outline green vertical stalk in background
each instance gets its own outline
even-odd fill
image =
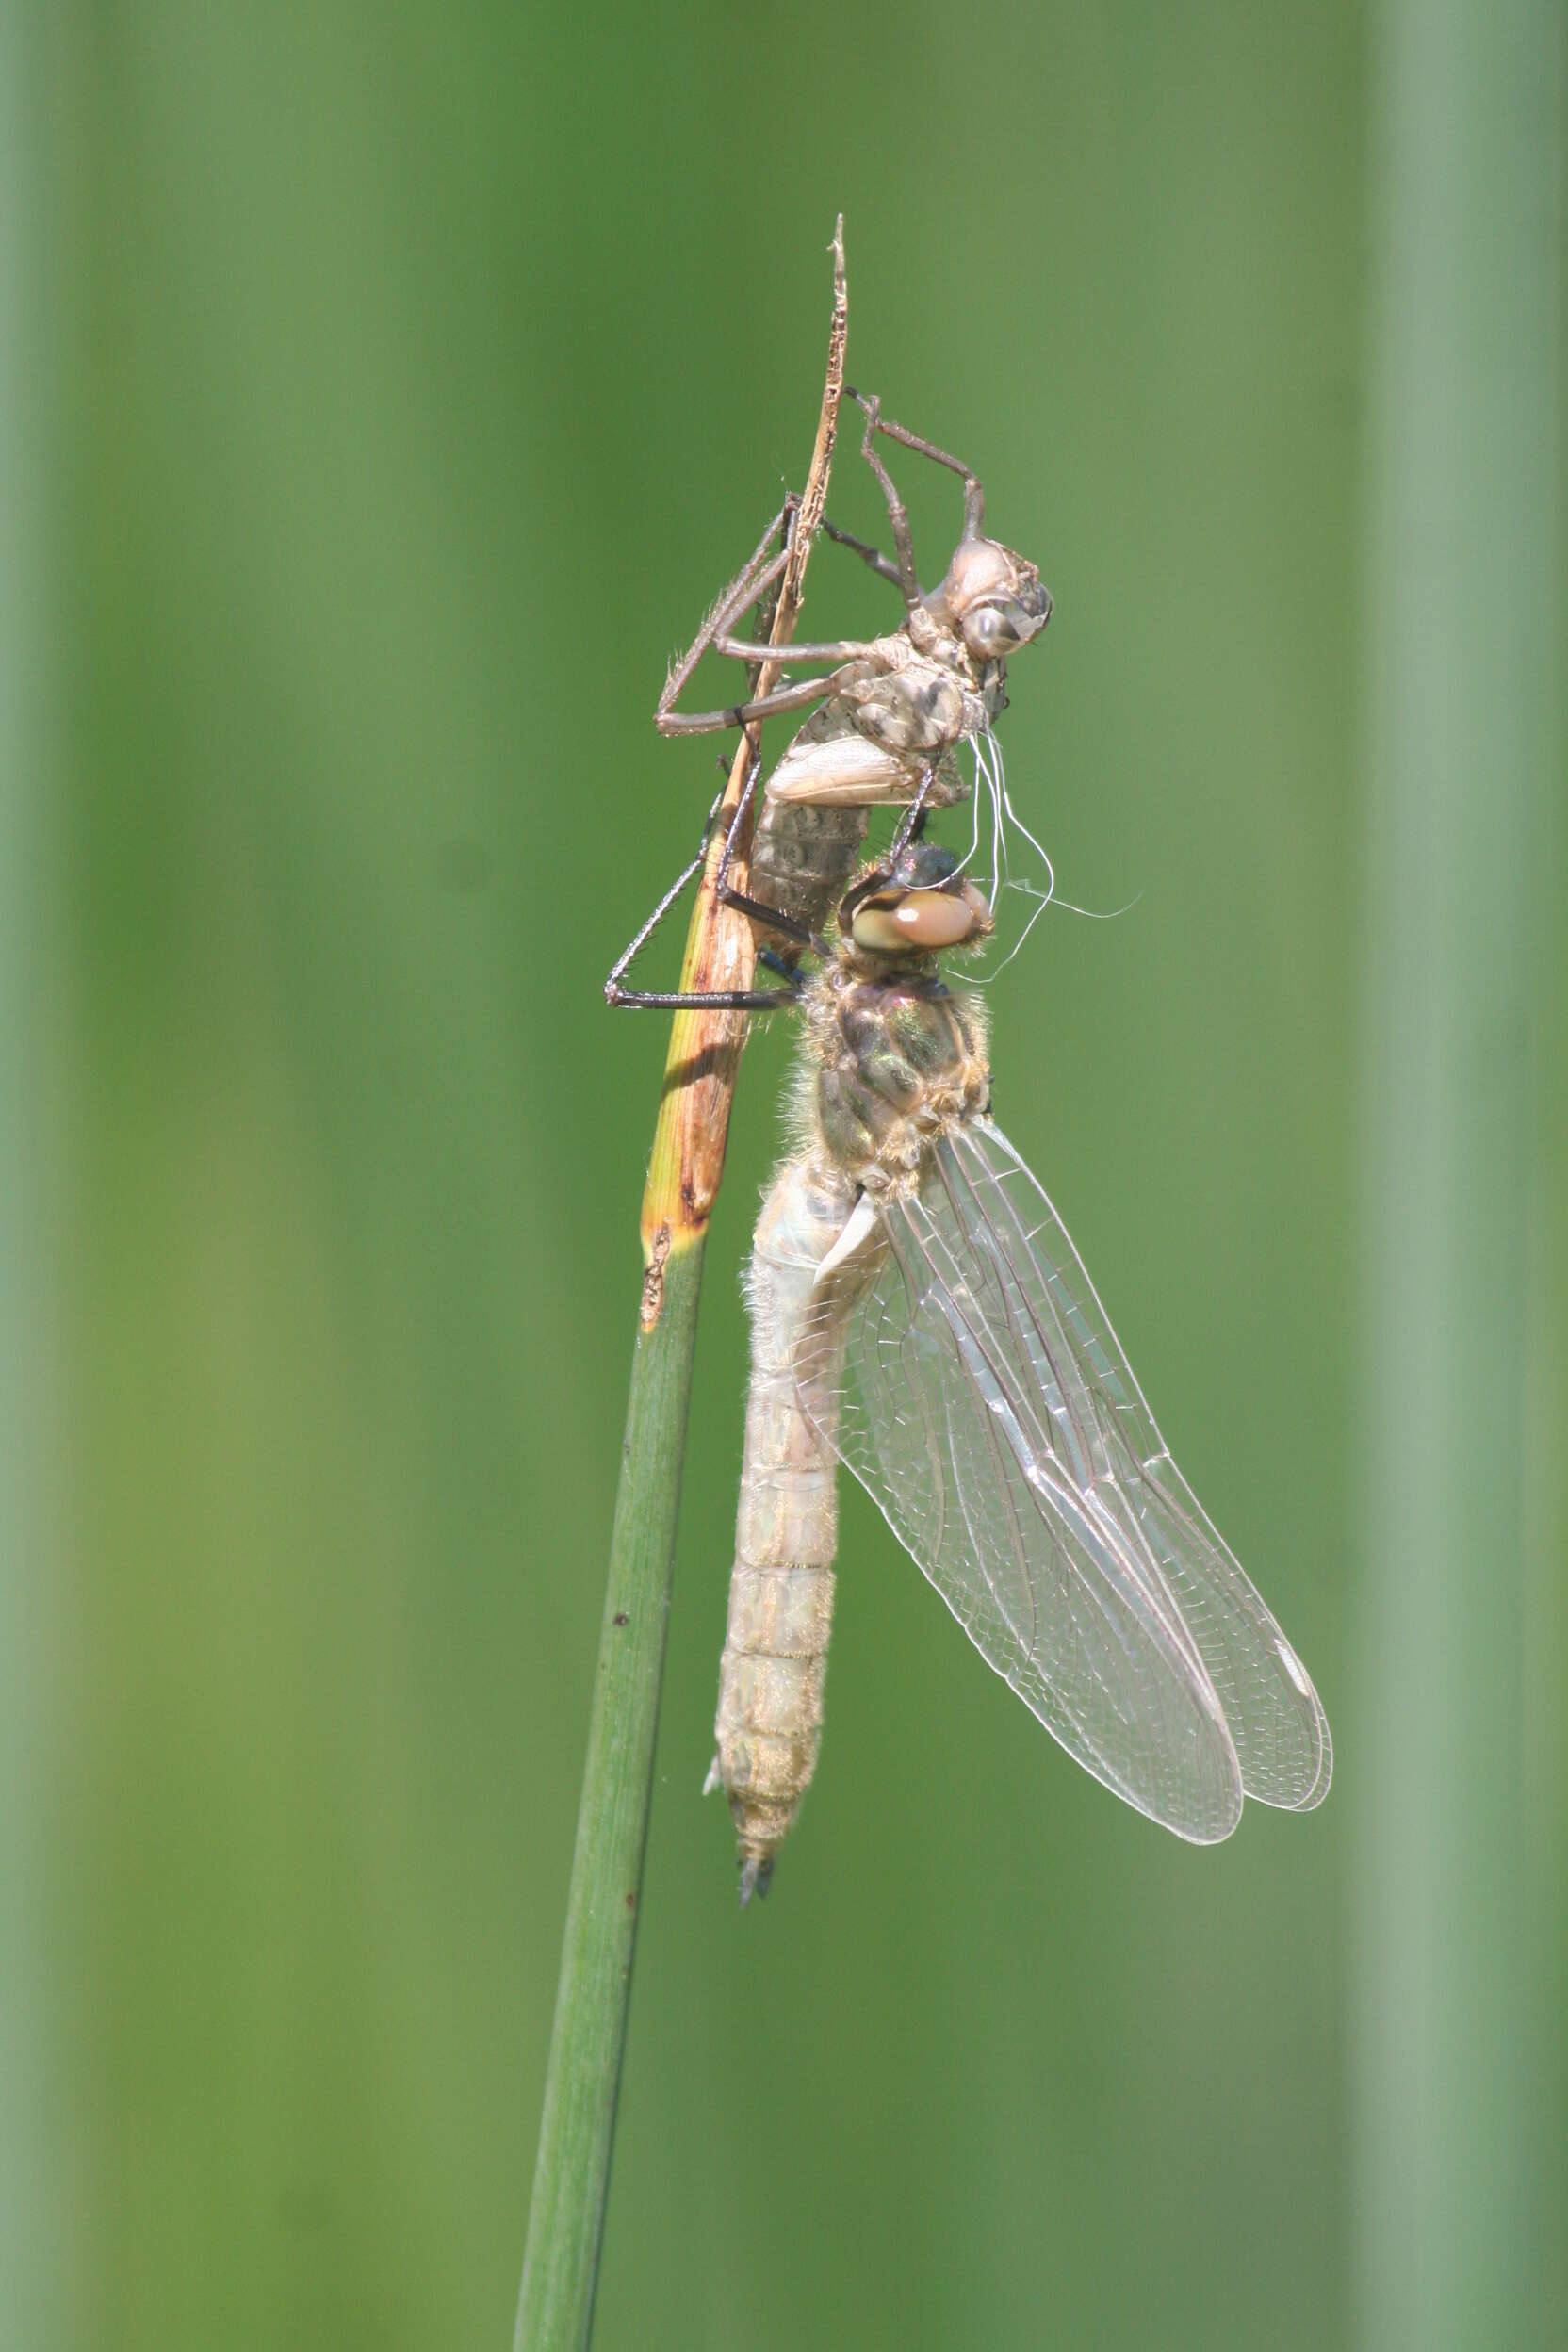
[[[1368,513],[1371,862],[1364,1370],[1367,1478],[1356,1663],[1361,1700],[1342,1777],[1359,1811],[1354,2070],[1358,2340],[1378,2352],[1536,2343],[1545,2321],[1530,2215],[1543,2069],[1525,1704],[1528,1558],[1532,1218],[1556,1214],[1539,1187],[1549,1069],[1536,928],[1561,882],[1544,872],[1562,781],[1556,750],[1560,528],[1555,430],[1560,315],[1561,12],[1558,0],[1384,0],[1375,14]]]
[[[0,2343],[47,2347],[65,2332],[55,2282],[70,2272],[54,2241],[72,2210],[57,2167],[68,2139],[49,2063],[55,2047],[44,1940],[51,1850],[46,1761],[49,1579],[40,1560],[37,1503],[41,1407],[52,1364],[40,1323],[41,1187],[38,1178],[41,1055],[40,820],[42,809],[43,669],[47,647],[44,495],[48,400],[44,361],[45,155],[41,23],[32,10],[0,11]]]

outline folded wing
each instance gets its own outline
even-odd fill
[[[830,1388],[839,1401],[834,1445],[986,1658],[1076,1760],[1129,1803],[1189,1840],[1213,1843],[1234,1829],[1245,1792],[1272,1805],[1305,1809],[1326,1794],[1332,1760],[1326,1719],[1304,1667],[1175,1467],[1075,1250],[1049,1200],[1000,1131],[982,1119],[943,1136],[917,1195],[883,1204],[876,1236],[820,1282],[796,1356],[797,1384],[808,1413]]]

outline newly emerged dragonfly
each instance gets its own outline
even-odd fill
[[[1012,807],[991,726],[1004,703],[1005,662],[1042,631],[1054,607],[1035,564],[985,533],[984,485],[964,462],[883,416],[877,398],[848,390],[866,415],[861,452],[884,494],[895,548],[894,561],[828,522],[822,528],[899,589],[906,610],[900,629],[874,639],[791,644],[788,660],[832,664],[826,675],[784,684],[764,695],[697,714],[672,707],[709,649],[755,667],[764,648],[732,632],[777,583],[788,561],[792,503],[776,514],[742,574],[717,599],[692,646],[672,665],[655,719],[662,734],[679,736],[744,727],[752,741],[761,722],[814,705],[767,777],[751,847],[746,894],[729,887],[730,860],[761,772],[758,757],[729,826],[715,886],[720,899],[738,907],[773,937],[773,959],[792,969],[803,948],[815,945],[859,859],[870,808],[897,806],[905,811],[893,848],[902,848],[928,811],[954,805],[971,792],[955,755],[968,742],[990,798],[995,894],[1002,876],[1004,828],[1011,827],[1050,865]],[[921,592],[906,508],[875,446],[879,434],[962,477],[963,531],[939,583]],[[704,860],[705,843],[612,969],[605,990],[612,1005],[657,1008],[715,1000],[628,988],[624,977],[654,928]],[[738,1008],[760,1009],[784,1000],[779,991],[729,999]]]
[[[839,939],[799,990],[806,1024],[801,1146],[775,1174],[758,1223],[747,1285],[754,1337],[736,1547],[710,1786],[726,1788],[739,1840],[742,1902],[763,1887],[816,1766],[834,1586],[836,1460],[858,1478],[982,1654],[1076,1761],[1129,1804],[1191,1842],[1217,1842],[1236,1828],[1245,1795],[1298,1811],[1321,1803],[1332,1770],[1328,1722],[1304,1666],[1176,1468],[1060,1217],[991,1117],[985,1031],[973,1002],[942,982],[936,955],[984,937],[990,909],[945,850],[917,839],[853,886],[840,909]]]

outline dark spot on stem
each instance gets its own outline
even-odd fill
[[[612,1622],[615,1626],[625,1626],[629,1621],[628,1613],[624,1611],[618,1611],[613,1614]]]
[[[629,1910],[634,1910],[636,1903],[636,1891],[632,1890],[628,1892],[625,1898],[626,1907]]]

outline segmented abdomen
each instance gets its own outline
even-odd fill
[[[775,1851],[791,1826],[814,1770],[820,1739],[826,1651],[833,1606],[836,1508],[834,1456],[802,1410],[792,1365],[818,1268],[852,1213],[855,1192],[846,1180],[810,1153],[785,1164],[766,1194],[757,1226],[747,1284],[752,1328],[752,1357],[734,1564],[716,1723],[717,1752],[709,1783],[725,1787],[740,1842],[743,1901],[767,1879]],[[831,1401],[813,1396],[813,1410],[831,1429]]]
[[[750,894],[818,934],[825,928],[857,870],[872,808],[905,805],[922,791],[928,809],[951,807],[968,793],[949,743],[931,765],[920,753],[895,754],[858,732],[845,705],[829,702],[798,731],[768,781],[755,832],[750,867]]]
[[[751,854],[749,888],[752,897],[790,916],[814,934],[825,930],[854,874],[868,824],[865,807],[824,807],[765,798],[757,825]]]

